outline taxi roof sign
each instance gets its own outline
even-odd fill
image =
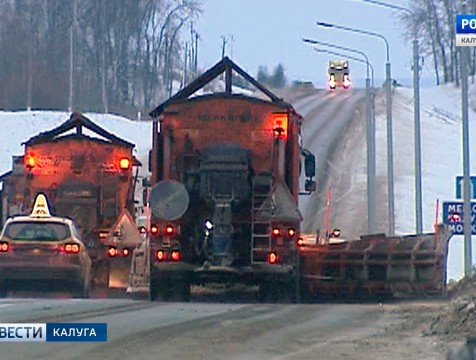
[[[50,217],[51,215],[49,211],[47,199],[45,194],[40,193],[37,196],[30,216],[39,217]]]

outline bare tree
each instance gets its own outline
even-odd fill
[[[406,26],[408,39],[412,36],[410,29],[419,28],[419,36],[425,40],[420,42],[423,52],[432,56],[437,84],[441,81],[440,74],[442,74],[442,81],[445,83],[454,81],[458,86],[458,55],[456,48],[454,32],[456,14],[462,13],[462,8],[463,0],[413,0],[410,5],[412,15],[403,17],[404,22]],[[466,1],[468,11],[472,13],[476,12],[476,0]],[[471,65],[470,74],[474,74],[476,68],[475,59],[476,50],[471,53]]]
[[[107,111],[133,107],[150,107],[165,97],[174,80],[180,80],[183,67],[183,49],[182,32],[186,24],[197,18],[201,12],[201,0],[77,0],[73,1],[56,0],[40,1],[32,0],[9,0],[0,3],[0,81],[4,84],[11,83],[7,91],[0,88],[0,105],[4,108],[31,106],[36,107],[63,108],[72,103],[67,94],[74,94],[74,105],[81,110],[98,110]],[[75,18],[76,23],[73,42],[71,36]],[[194,48],[195,58],[198,51]],[[22,95],[23,101],[18,100]]]

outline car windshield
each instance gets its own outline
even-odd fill
[[[66,224],[55,222],[29,222],[13,222],[6,225],[4,236],[14,240],[22,240],[29,241],[27,240],[42,241],[60,241],[72,236],[71,235],[69,228]]]

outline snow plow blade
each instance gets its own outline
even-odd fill
[[[383,234],[368,235],[354,241],[347,241],[301,246],[301,290],[306,296],[315,297],[326,296],[347,298],[373,296],[406,297],[425,296],[434,295],[443,297],[446,293],[446,275],[448,244],[452,234],[444,225],[437,225],[435,233],[426,234],[388,237]]]

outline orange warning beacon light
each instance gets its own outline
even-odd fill
[[[288,115],[285,113],[272,113],[271,116],[273,127],[273,133],[275,138],[278,139],[285,140],[287,139],[288,119]]]

